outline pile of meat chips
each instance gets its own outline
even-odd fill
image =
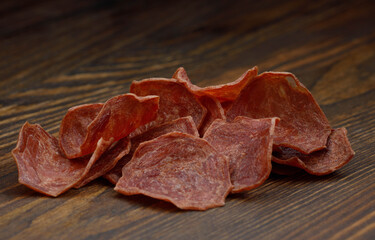
[[[260,75],[255,67],[245,72],[239,79],[227,84],[205,87],[196,86],[189,79],[184,68],[177,69],[172,78],[152,78],[133,82],[130,87],[130,93],[116,96],[103,103],[86,104],[70,108],[62,120],[58,139],[48,133],[39,125],[26,122],[20,131],[16,148],[11,152],[18,166],[19,182],[38,192],[55,197],[72,188],[80,188],[96,178],[103,177],[115,185],[115,191],[125,195],[141,194],[170,202],[181,209],[200,210],[223,206],[227,195],[251,190],[263,184],[273,170],[280,174],[289,174],[291,169],[299,168],[312,175],[326,175],[347,164],[354,155],[345,128],[332,129],[325,115],[307,88],[292,73],[278,72],[265,72]]]

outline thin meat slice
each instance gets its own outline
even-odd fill
[[[233,101],[237,98],[238,95],[241,91],[247,84],[250,81],[257,75],[258,71],[257,67],[248,70],[241,76],[236,80],[230,83],[212,86],[204,87],[203,88],[195,85],[190,81],[184,68],[180,67],[176,71],[172,77],[178,80],[178,81],[183,83],[189,88],[198,96],[202,96],[207,95],[215,98],[219,100],[220,102]]]
[[[130,152],[126,155],[117,163],[115,167],[108,172],[104,177],[112,183],[115,184],[119,181],[118,180],[122,175],[122,169],[131,159],[135,151],[138,147],[140,143],[151,140],[167,133],[174,132],[180,132],[192,135],[199,137],[198,131],[194,122],[191,116],[180,118],[151,129],[141,134],[131,138],[131,148]]]
[[[316,175],[324,175],[332,173],[346,164],[352,159],[355,154],[351,147],[350,143],[347,137],[347,132],[345,128],[340,128],[332,131],[331,135],[329,136],[327,144],[327,148],[307,155],[301,153],[293,149],[287,148],[279,148],[277,152],[275,152],[272,160],[277,163],[294,167],[300,168],[311,174]]]
[[[200,135],[203,136],[206,131],[215,119],[226,119],[224,111],[219,101],[216,99],[207,95],[199,97],[199,100],[203,106],[207,109],[207,113],[201,126],[199,130]]]
[[[66,159],[62,154],[60,150],[58,140],[49,134],[38,124],[29,124],[27,121],[23,126],[20,132],[17,145],[15,149],[13,149],[12,154],[17,164],[19,176],[19,182],[36,191],[47,195],[55,197],[71,188],[81,177],[89,160],[88,158],[84,158],[77,161],[76,159],[72,160]]]
[[[132,159],[123,169],[123,175],[119,180],[114,190],[126,195],[141,194],[155,198],[171,202],[180,209],[203,210],[224,205],[226,197],[231,190],[232,186],[230,181],[228,160],[211,146],[208,142],[198,137],[183,133],[173,132],[161,136],[149,141],[141,143],[134,154]]]
[[[105,151],[100,157],[91,167],[87,173],[82,177],[80,181],[75,184],[74,188],[79,188],[85,185],[91,181],[97,178],[102,176],[107,173],[115,167],[119,160],[123,158],[124,156],[128,154],[131,148],[131,144],[129,139],[130,138],[126,137],[121,139],[117,142],[110,148]]]
[[[306,154],[326,148],[326,143],[331,130],[328,120],[309,91],[302,85],[294,75],[290,73],[266,72],[253,79],[241,92],[226,114],[228,121],[232,120],[237,116],[246,116],[252,118],[280,117],[280,121],[275,130],[274,145],[292,148]]]
[[[16,148],[11,152],[17,164],[19,176],[19,182],[36,191],[47,195],[55,197],[69,189],[81,178],[89,161],[89,158],[76,159],[72,160],[66,159],[61,153],[57,139],[49,134],[38,124],[30,124],[26,122],[21,129]]]
[[[107,168],[108,162],[114,166],[113,160],[111,158],[116,156],[119,151],[115,151],[115,147],[106,152],[112,143],[100,139],[94,153],[80,158],[72,159],[67,159],[63,154],[60,148],[58,140],[47,132],[39,124],[29,124],[27,121],[23,126],[20,132],[16,148],[12,150],[13,157],[17,163],[19,175],[19,182],[36,191],[47,195],[55,197],[63,193],[73,187],[81,184],[83,185],[97,177],[102,170],[98,168]],[[125,139],[122,144],[124,147]]]
[[[82,106],[70,109],[62,121],[60,129],[60,145],[65,155],[69,158],[77,158],[91,153],[95,151],[97,143],[101,138],[103,141],[112,143],[122,138],[127,136],[137,128],[155,119],[157,115],[159,97],[155,96],[139,97],[133,94],[123,94],[109,99],[103,106],[97,105]],[[83,111],[89,114],[81,114]],[[90,109],[95,107],[95,109]]]
[[[203,138],[209,142],[216,150],[224,155],[229,159],[230,165],[231,181],[234,187],[231,193],[236,193],[252,189],[261,185],[268,177],[272,169],[271,160],[272,155],[273,135],[276,123],[279,119],[275,118],[261,119],[252,119],[245,117],[237,117],[230,123],[223,120],[215,120],[206,132]]]
[[[133,81],[130,87],[130,92],[131,92],[139,96],[156,95],[160,96],[159,109],[156,119],[152,122],[137,130],[136,134],[131,135],[140,134],[148,129],[179,118],[191,115],[198,129],[202,123],[207,111],[198,100],[196,96],[191,92],[182,84],[173,79],[153,78],[151,79],[147,79],[140,81]]]
[[[87,134],[88,127],[92,121],[96,118],[102,108],[104,104],[100,103],[95,104],[86,104],[77,106],[70,108],[64,117],[61,124],[60,131],[60,146],[64,146],[66,150],[66,155],[69,155],[69,151],[76,148],[81,145],[85,138]]]

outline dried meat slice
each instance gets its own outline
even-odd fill
[[[226,84],[204,87],[203,88],[195,85],[190,81],[184,68],[180,67],[176,71],[172,77],[176,79],[180,82],[185,84],[189,88],[198,96],[202,96],[207,95],[215,98],[219,100],[220,102],[233,101],[237,98],[242,89],[257,75],[258,71],[257,67],[247,70],[241,77],[234,81]]]
[[[80,146],[85,139],[87,132],[88,127],[92,121],[96,118],[102,108],[104,104],[100,103],[95,104],[86,104],[70,108],[64,117],[61,124],[60,131],[60,147],[64,146],[66,150],[64,154],[68,156],[71,155],[69,150],[74,149],[78,146]]]
[[[203,106],[207,109],[207,113],[201,126],[199,130],[200,135],[203,136],[206,131],[215,119],[226,119],[224,111],[219,101],[216,99],[207,95],[199,97],[199,100]]]
[[[320,150],[312,153],[308,155],[303,154],[293,149],[287,148],[279,148],[278,151],[280,152],[275,152],[272,161],[277,163],[294,167],[300,168],[313,175],[324,175],[332,173],[346,164],[352,159],[355,153],[352,149],[349,141],[347,137],[347,132],[345,128],[340,128],[332,131],[332,132],[328,139],[327,145],[327,149]]]
[[[331,130],[328,120],[311,94],[298,80],[292,73],[266,72],[256,77],[243,89],[238,97],[226,114],[228,121],[232,120],[237,116],[246,116],[252,118],[280,117],[280,121],[275,130],[274,145],[292,148],[306,154],[326,148],[326,143]]]
[[[229,159],[230,165],[231,181],[234,187],[231,193],[236,193],[252,189],[261,185],[268,177],[272,168],[271,162],[273,141],[273,134],[276,124],[279,120],[278,118],[258,119],[252,119],[245,117],[237,117],[230,123],[223,120],[215,120],[206,132],[203,138],[207,140],[212,146]]]
[[[170,122],[160,125],[132,138],[131,139],[131,148],[130,152],[119,161],[114,168],[109,171],[104,177],[112,183],[115,184],[119,181],[118,180],[122,175],[122,169],[131,159],[135,151],[140,143],[151,140],[167,133],[174,132],[180,132],[192,135],[199,137],[198,131],[194,122],[191,116],[180,118]]]
[[[195,95],[186,88],[183,84],[179,83],[174,79],[152,78],[150,79],[145,79],[141,81],[133,81],[130,87],[130,92],[131,92],[139,96],[156,95],[160,96],[159,109],[156,120],[137,130],[137,133],[131,136],[142,133],[148,129],[179,118],[191,115],[198,129],[200,127],[206,114],[207,110],[200,103]]]
[[[20,132],[16,148],[12,151],[13,157],[17,163],[19,175],[19,182],[38,192],[55,197],[73,187],[81,178],[85,171],[86,167],[89,162],[89,158],[87,157],[80,159],[66,159],[61,153],[57,139],[49,134],[38,124],[29,124],[27,121],[23,126]]]
[[[121,156],[117,156],[117,153],[122,154],[121,147],[128,145],[128,152],[130,147],[128,139],[120,140],[120,144],[107,151],[112,142],[107,142],[102,139],[100,139],[94,153],[80,158],[72,159],[67,159],[61,151],[58,140],[47,132],[39,124],[29,124],[27,121],[22,127],[18,139],[17,147],[12,151],[13,157],[17,164],[18,170],[19,182],[36,191],[47,195],[55,197],[63,193],[69,189],[78,185],[83,185],[105,173],[102,169],[107,169],[111,163],[113,167]],[[112,157],[117,157],[117,160],[113,160]]]
[[[232,187],[230,180],[228,160],[223,155],[218,152],[206,141],[200,138],[184,133],[172,132],[146,142],[141,143],[134,154],[132,159],[123,169],[123,175],[119,180],[114,190],[126,195],[141,194],[155,198],[171,202],[181,209],[202,210],[225,205],[225,199]]]
[[[130,138],[126,137],[121,139],[117,142],[110,148],[103,152],[96,162],[90,167],[88,172],[74,185],[75,188],[79,188],[85,185],[91,181],[97,178],[102,176],[107,173],[115,167],[119,160],[123,158],[124,156],[128,154],[131,148],[131,144],[129,139]]]
[[[159,97],[155,96],[139,97],[133,94],[123,94],[109,99],[100,109],[93,120],[92,118],[97,110],[83,116],[80,114],[83,109],[89,113],[90,106],[74,108],[70,109],[62,121],[60,129],[60,145],[65,155],[69,158],[77,158],[91,153],[95,151],[98,141],[101,139],[106,142],[110,141],[112,143],[127,136],[137,128],[155,119],[157,115]],[[91,116],[85,120],[81,120],[87,115]]]

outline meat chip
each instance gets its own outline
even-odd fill
[[[173,203],[180,209],[203,210],[224,205],[226,197],[231,190],[232,186],[230,181],[228,160],[218,152],[206,141],[198,137],[183,133],[172,132],[146,142],[141,143],[134,154],[132,159],[123,169],[123,175],[119,180],[114,190],[127,195],[141,194]]]
[[[199,97],[199,100],[203,106],[207,109],[207,113],[201,126],[199,130],[200,135],[203,136],[206,131],[215,119],[226,119],[225,115],[224,110],[218,100],[210,96],[206,95],[207,96],[203,96]]]
[[[191,116],[180,118],[170,122],[160,125],[132,138],[131,139],[131,148],[130,152],[119,161],[114,168],[109,171],[109,172],[103,176],[112,183],[115,184],[119,181],[118,180],[122,175],[122,169],[131,159],[135,151],[140,143],[151,140],[167,133],[174,132],[180,132],[192,135],[199,137],[198,131],[194,122]]]
[[[333,130],[328,139],[327,148],[307,155],[301,153],[293,149],[287,148],[279,148],[278,152],[274,152],[274,156],[272,160],[277,163],[294,167],[300,168],[304,170],[310,174],[317,175],[324,175],[332,173],[346,164],[352,159],[355,153],[352,149],[349,141],[347,137],[347,132],[345,128],[341,128]]]
[[[292,148],[306,154],[326,148],[326,143],[331,130],[328,120],[309,91],[302,85],[294,75],[290,73],[272,72],[266,72],[259,75],[247,84],[226,114],[228,121],[232,120],[237,116],[246,116],[252,118],[280,117],[280,123],[276,126],[274,140],[274,145]]]
[[[203,88],[195,85],[190,81],[184,68],[180,67],[176,71],[172,77],[176,79],[180,82],[185,84],[189,88],[198,96],[202,96],[207,95],[217,99],[221,102],[226,102],[230,101],[230,102],[235,100],[240,92],[246,85],[250,81],[257,75],[258,71],[257,67],[247,70],[241,77],[234,81],[226,84],[204,87]]]
[[[132,136],[142,133],[148,129],[179,118],[191,115],[198,129],[202,123],[207,111],[198,100],[194,94],[187,89],[185,85],[178,82],[174,79],[154,78],[150,79],[145,79],[141,81],[133,81],[130,87],[130,92],[139,96],[156,95],[160,96],[159,109],[156,120],[139,129]]]
[[[100,139],[111,144],[116,141],[127,136],[137,128],[155,119],[157,115],[159,97],[155,96],[139,97],[133,94],[123,94],[110,99],[103,105],[85,105],[71,108],[63,119],[60,128],[60,145],[63,152],[69,159],[80,157],[91,153],[95,151],[97,143]]]
[[[236,193],[252,189],[261,185],[268,177],[272,169],[271,160],[272,155],[273,135],[276,123],[279,119],[278,118],[256,119],[252,119],[245,117],[236,117],[230,124],[224,120],[215,120],[206,132],[203,138],[209,142],[216,150],[224,155],[229,159],[230,167],[230,176],[233,186],[232,193]]]
[[[19,182],[36,191],[51,196],[56,197],[74,186],[81,186],[105,173],[101,168],[108,168],[108,165],[114,166],[117,162],[121,155],[130,149],[129,139],[125,138],[108,151],[106,151],[110,146],[101,139],[98,143],[98,146],[92,155],[88,155],[77,159],[67,159],[62,153],[57,139],[48,133],[38,124],[29,124],[27,121],[23,126],[20,132],[16,148],[12,151],[13,157],[17,163],[19,174]],[[122,147],[127,146],[127,150]]]
[[[23,126],[20,132],[16,148],[12,150],[13,157],[17,164],[19,176],[19,182],[38,192],[55,197],[72,187],[81,178],[89,159],[71,160],[64,158],[60,151],[58,140],[46,132],[40,125],[35,124],[31,125],[27,121]]]
[[[97,116],[102,108],[104,104],[100,103],[95,104],[86,104],[70,108],[64,117],[61,124],[60,131],[60,146],[63,147],[63,146],[67,149],[65,153],[67,156],[72,155],[67,152],[72,149],[76,148],[81,145],[85,138],[87,134],[87,129],[90,124]]]

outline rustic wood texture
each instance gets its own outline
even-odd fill
[[[375,1],[350,0],[290,1],[267,0],[263,1],[94,1],[28,1],[0,1],[0,239],[268,239],[375,239]],[[57,198],[46,197],[19,184],[16,165],[10,154],[16,143],[19,129],[25,121],[39,123],[48,131],[56,135],[62,118],[69,107],[85,103],[103,102],[113,96],[127,92],[131,81],[151,77],[170,77],[179,66],[185,67],[193,82],[202,86],[232,81],[256,64],[263,71],[291,71],[308,87],[322,107],[333,127],[346,127],[356,156],[350,163],[335,173],[320,178],[302,173],[291,177],[272,175],[261,187],[242,194],[230,195],[225,206],[203,212],[179,210],[168,203],[141,196],[126,197],[115,192],[112,185],[102,178],[81,189],[73,189]]]

